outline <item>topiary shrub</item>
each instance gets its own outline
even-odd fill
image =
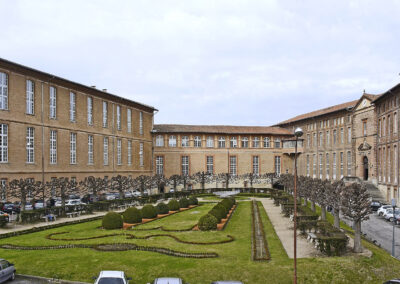
[[[188,199],[189,205],[198,205],[198,200],[195,196],[192,196]]]
[[[220,203],[217,204],[217,205],[212,208],[215,209],[220,209],[221,211],[222,213],[223,211],[223,217],[221,218],[225,218],[228,213],[229,213],[229,209],[228,209],[223,205]]]
[[[235,198],[231,196],[232,197],[228,197],[228,201],[229,199],[232,203],[232,206],[236,204],[236,202]]]
[[[188,208],[189,206],[189,202],[187,198],[184,197],[180,199],[179,202],[180,208]]]
[[[229,211],[232,207],[233,205],[232,200],[229,199],[225,199],[221,201],[220,204],[224,206],[227,210],[229,213]]]
[[[198,224],[198,228],[202,231],[214,230],[217,229],[217,224],[218,222],[214,215],[209,214],[205,214],[207,215],[202,216],[199,221]]]
[[[168,205],[162,202],[160,203],[158,203],[156,207],[157,213],[160,214],[167,214],[169,213],[169,209]]]
[[[126,209],[122,215],[125,223],[133,224],[136,223],[140,223],[142,222],[142,218],[140,210],[134,207],[129,207],[131,208]]]
[[[170,211],[178,211],[180,208],[179,202],[175,199],[171,199],[173,200],[169,201],[168,206]]]
[[[156,217],[157,216],[157,212],[155,207],[153,205],[147,204],[149,205],[145,205],[141,210],[142,218],[151,219]]]
[[[209,214],[213,215],[217,220],[218,224],[225,216],[225,215],[223,211],[219,208],[213,208],[213,209],[209,211]]]
[[[123,220],[121,215],[115,212],[109,212],[103,217],[102,222],[102,226],[103,228],[108,230],[115,229],[119,229],[123,227]]]

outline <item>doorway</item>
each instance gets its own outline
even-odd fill
[[[368,158],[365,156],[364,155],[363,162],[363,178],[364,180],[368,180],[368,169],[369,171],[368,162]]]

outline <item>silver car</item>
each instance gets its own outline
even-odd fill
[[[178,278],[175,278],[165,277],[163,278],[159,278],[155,279],[153,284],[183,284],[183,283],[182,279]]]
[[[243,284],[243,282],[239,281],[214,281],[216,282],[212,282],[212,284]]]
[[[0,259],[0,283],[3,283],[7,281],[8,280],[14,280],[15,278],[16,268],[15,270],[14,264],[10,263],[6,260],[4,259]]]

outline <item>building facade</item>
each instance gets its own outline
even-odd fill
[[[112,176],[120,174],[135,176],[145,174],[152,175],[152,135],[154,108],[110,94],[105,90],[100,90],[69,81],[65,79],[4,60],[0,58],[0,180],[2,185],[15,178],[31,178],[41,181],[47,181],[54,177],[68,177],[80,180],[87,176]]]

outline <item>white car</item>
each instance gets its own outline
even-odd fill
[[[165,278],[159,278],[155,279],[153,284],[183,284],[183,283],[182,279],[178,278],[171,278],[167,277]]]
[[[395,213],[393,216],[393,209],[387,209],[385,215],[384,213],[384,218],[389,221],[392,222],[394,221],[394,215],[397,216],[400,214],[400,210],[397,208],[395,209]]]
[[[133,278],[127,277],[123,271],[101,271],[98,277],[93,277],[95,281],[94,283],[97,284],[128,284],[130,279],[131,281],[132,279]]]
[[[142,196],[141,195],[141,192],[139,191],[135,191],[134,193],[133,191],[133,196],[138,197]]]
[[[377,210],[377,214],[380,216],[383,216],[386,210],[392,208],[392,206],[390,205],[383,205]]]

